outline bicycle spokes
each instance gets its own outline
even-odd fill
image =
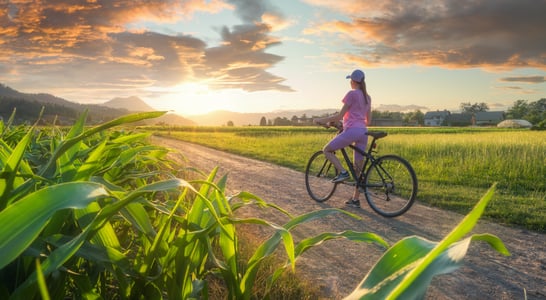
[[[374,210],[383,216],[392,217],[400,215],[407,211],[414,201],[417,190],[417,183],[415,175],[410,165],[404,160],[398,156],[391,155],[381,157],[367,170],[364,188],[367,201]]]
[[[310,159],[306,167],[305,178],[306,188],[311,198],[318,202],[322,202],[327,200],[331,197],[335,190],[336,184],[331,181],[337,174],[335,167],[329,162],[322,151],[318,151]]]

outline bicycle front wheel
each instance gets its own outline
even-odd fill
[[[332,182],[332,179],[338,174],[334,166],[326,157],[323,151],[318,151],[312,155],[306,167],[305,176],[305,182],[307,191],[311,198],[318,202],[323,202],[329,199],[335,191],[337,184]]]
[[[365,196],[367,201],[372,209],[379,214],[386,217],[394,217],[399,216],[406,212],[412,205],[416,198],[418,186],[417,178],[413,169],[409,163],[404,159],[395,155],[387,155],[378,158],[369,168],[366,173],[365,182]]]

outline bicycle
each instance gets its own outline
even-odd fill
[[[336,177],[338,172],[332,163],[327,159],[322,150],[318,151],[312,155],[307,164],[305,172],[305,182],[307,191],[311,198],[318,202],[323,202],[329,199],[334,193],[339,183],[353,186],[357,185],[361,192],[365,194],[366,201],[375,212],[384,217],[395,217],[401,215],[410,209],[416,198],[418,187],[417,177],[410,163],[402,157],[392,154],[380,156],[375,155],[378,140],[387,136],[387,132],[379,131],[368,131],[367,135],[373,138],[366,151],[353,145],[347,146],[365,156],[362,169],[357,176],[354,166],[347,153],[346,147],[335,152],[342,163],[346,164],[352,180],[335,183],[331,180]],[[343,130],[342,126],[330,124],[323,124],[327,127],[337,127],[339,135]]]

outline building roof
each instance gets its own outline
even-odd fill
[[[453,122],[466,122],[470,123],[472,119],[472,114],[468,113],[452,113],[447,119],[448,121]]]
[[[429,119],[439,117],[445,117],[451,114],[450,113],[450,112],[446,110],[442,111],[430,111],[425,113],[424,117],[425,119]]]
[[[504,112],[500,111],[495,111],[491,112],[476,112],[475,115],[477,121],[484,120],[500,120],[498,121],[504,120]]]

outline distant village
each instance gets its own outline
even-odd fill
[[[470,126],[507,127],[522,127],[543,130],[546,125],[546,97],[537,101],[531,102],[520,100],[516,101],[512,107],[506,111],[489,111],[486,103],[461,103],[461,112],[453,112],[446,110],[429,111],[424,113],[419,110],[411,112],[395,112],[372,110],[372,122],[371,126],[386,127],[413,126],[426,126],[435,127],[439,126],[462,127]],[[260,123],[261,126],[313,125],[313,118],[322,117],[329,114],[309,117],[304,114],[300,117],[294,115],[292,118],[278,117],[269,120],[262,116]]]
[[[486,111],[470,113],[472,112],[454,113],[447,110],[441,111],[428,111],[421,117],[408,118],[402,119],[380,118],[372,118],[372,126],[452,126],[456,127],[463,126],[496,126],[500,123],[505,120],[505,112],[501,111],[494,111],[490,112]]]
[[[424,114],[424,125],[427,126],[496,126],[500,123],[505,120],[505,112],[501,111],[493,111],[491,112],[487,111],[471,113],[452,113],[446,110],[442,111],[430,111]]]
[[[419,111],[407,113],[399,112],[389,112],[373,111],[371,126],[460,126],[495,126],[505,120],[505,112],[499,111],[488,112],[488,111],[469,113],[470,112],[458,113],[453,113],[447,110],[441,111],[430,111],[423,114]],[[266,119],[265,115],[260,122],[260,126],[276,126],[313,125],[313,119],[325,115],[308,117],[305,114],[299,117],[294,115],[292,118],[281,117],[277,117],[273,119]]]
[[[419,111],[406,113],[400,112],[389,112],[373,111],[372,118],[372,122],[371,126],[386,127],[411,126],[452,126],[456,127],[467,126],[495,126],[507,119],[505,111],[495,111],[489,112],[487,111],[473,112],[453,113],[447,110],[442,111],[431,111],[424,113]],[[269,120],[263,117],[260,123],[261,126],[292,126],[313,125],[313,119],[320,116],[307,117],[305,114],[299,117],[294,115],[292,118],[278,117]]]

